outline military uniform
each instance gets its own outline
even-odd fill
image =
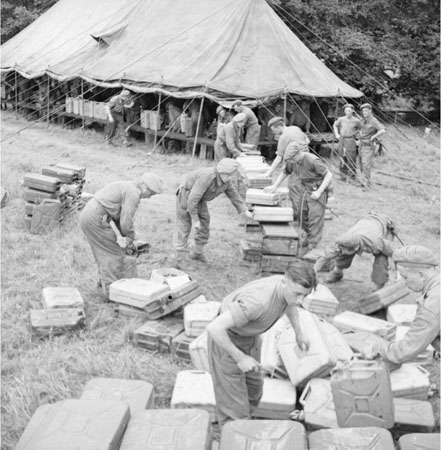
[[[306,135],[299,127],[295,126],[288,126],[290,127],[285,127],[278,141],[276,155],[281,157],[284,161],[286,158],[285,153],[287,146],[291,143],[295,143],[304,151],[308,151],[309,140]]]
[[[370,213],[359,219],[347,232],[336,239],[336,244],[344,247],[348,253],[352,248],[353,252],[349,254],[341,254],[338,250],[334,249],[326,252],[325,259],[333,259],[335,262],[336,271],[341,273],[345,269],[350,267],[354,257],[357,254],[367,253],[371,254],[375,257],[371,276],[371,280],[380,287],[384,286],[389,280],[388,260],[392,256],[393,250],[391,243],[393,236],[390,230],[391,223],[387,217],[381,214],[375,213]],[[352,246],[347,245],[348,241],[353,241],[354,245]]]
[[[324,224],[326,210],[325,205],[328,197],[326,189],[317,201],[311,198],[311,193],[319,188],[328,172],[326,165],[316,156],[305,152],[301,152],[292,158],[288,157],[293,163],[293,171],[288,180],[289,195],[294,212],[294,219],[299,221],[301,228],[307,233],[309,248],[315,248],[321,240]]]
[[[440,274],[436,273],[425,282],[423,289],[422,296],[417,302],[417,310],[415,318],[411,324],[409,329],[401,340],[393,343],[384,343],[379,349],[380,355],[387,360],[395,364],[401,364],[412,359],[425,350],[429,344],[432,344],[437,351],[440,352]]]
[[[360,133],[359,137],[360,141],[359,153],[360,157],[361,169],[362,173],[368,184],[370,183],[371,173],[372,168],[375,155],[374,143],[370,140],[378,131],[386,129],[375,117],[371,116],[361,120],[361,126]]]
[[[256,149],[259,143],[260,131],[261,127],[258,122],[257,118],[253,111],[249,107],[242,106],[241,112],[246,115],[246,119],[244,124],[245,136],[245,143],[253,145]]]
[[[361,121],[357,118],[353,116],[349,118],[344,116],[337,119],[334,125],[339,131],[340,136],[338,144],[339,154],[341,155],[340,168],[341,175],[344,176],[348,175],[355,180],[356,176],[356,158],[357,154],[356,139],[361,127]]]
[[[127,181],[112,183],[98,191],[92,199],[87,203],[80,216],[80,226],[90,245],[99,270],[99,276],[103,293],[107,298],[109,285],[114,281],[124,278],[132,278],[137,276],[135,259],[127,256],[122,248],[118,245],[116,236],[110,225],[110,220],[114,221],[123,236],[133,240],[135,236],[134,225],[134,216],[141,198],[141,190],[136,182]]]
[[[236,290],[225,298],[222,304],[221,313],[229,310],[236,326],[228,330],[229,337],[235,346],[248,355],[259,361],[260,357],[261,342],[260,335],[269,329],[284,313],[288,306],[278,286],[284,275],[278,275],[253,281]],[[262,396],[263,380],[261,370],[257,371],[242,372],[239,368],[236,361],[209,336],[208,343],[208,356],[216,400],[216,411],[219,425],[223,426],[228,420],[250,419],[253,411],[258,405]]]
[[[128,134],[125,130],[124,125],[124,106],[130,104],[132,101],[129,96],[125,96],[118,94],[110,99],[109,104],[110,113],[114,121],[108,123],[108,129],[106,137],[106,141],[109,142],[113,139],[118,131],[126,143],[128,139]]]
[[[218,134],[215,143],[214,147],[215,159],[217,162],[225,158],[235,158],[241,155],[242,151],[242,148],[240,144],[240,129],[235,122],[229,122],[223,126],[218,128]]]
[[[198,253],[202,253],[202,247],[208,243],[210,228],[210,218],[207,203],[223,193],[227,195],[239,213],[247,211],[246,205],[237,192],[231,181],[224,183],[215,169],[211,168],[205,168],[196,170],[189,174],[184,182],[177,190],[176,209],[176,220],[173,238],[173,243],[177,252],[185,251],[187,248],[188,238],[191,231],[192,223],[200,222],[201,226],[195,233],[195,242]]]

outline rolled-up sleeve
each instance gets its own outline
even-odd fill
[[[233,318],[235,325],[235,327],[240,328],[250,322],[258,319],[261,313],[262,309],[262,305],[260,301],[255,297],[248,294],[242,294],[227,306]]]
[[[414,358],[422,352],[433,342],[440,332],[440,320],[433,311],[420,304],[415,318],[408,331],[404,336],[402,340],[392,343],[383,344],[379,350],[380,355],[386,359],[396,364],[401,364]]]

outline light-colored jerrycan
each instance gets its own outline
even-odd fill
[[[383,360],[364,361],[354,360],[346,363],[339,363],[331,373],[331,388],[339,426],[344,428],[351,427],[366,427],[370,426],[386,428],[392,428],[394,424],[394,405],[389,371],[386,364]]]
[[[321,326],[317,316],[303,309],[298,308],[299,321],[303,332],[309,340],[309,348],[306,352],[299,348],[296,342],[295,332],[291,326],[287,327],[283,329],[277,343],[278,349],[282,360],[292,383],[296,386],[304,386],[311,378],[327,376],[338,361]]]

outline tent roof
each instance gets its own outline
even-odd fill
[[[163,91],[175,96],[211,95],[215,97],[235,97],[260,98],[288,93],[320,97],[358,97],[364,94],[342,81],[315,56],[289,29],[264,0],[74,0],[60,0],[57,4],[28,27],[3,45],[1,69],[16,70],[26,77],[36,77],[45,73],[60,80],[81,77],[96,84],[108,86],[125,86],[140,92]]]

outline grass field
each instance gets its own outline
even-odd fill
[[[26,172],[40,172],[43,166],[59,162],[66,162],[86,166],[86,190],[92,192],[112,181],[136,178],[148,169],[162,176],[166,183],[165,194],[141,202],[136,219],[138,235],[149,239],[153,250],[139,267],[139,276],[148,277],[152,269],[169,266],[173,257],[171,239],[174,217],[174,193],[184,175],[190,170],[215,164],[184,155],[154,154],[140,142],[130,149],[104,146],[102,133],[93,131],[67,130],[58,125],[39,124],[14,135],[29,122],[6,111],[2,118],[2,146],[1,185],[11,192],[10,202],[2,210],[1,262],[2,286],[2,394],[2,450],[12,450],[30,418],[39,405],[79,396],[85,383],[94,376],[117,377],[148,380],[156,390],[155,408],[168,407],[176,373],[185,366],[175,362],[169,357],[145,352],[132,346],[128,340],[137,322],[114,317],[111,304],[101,302],[96,285],[97,270],[89,247],[78,227],[76,215],[72,215],[59,229],[43,236],[33,235],[25,230],[21,180]],[[360,216],[370,211],[386,212],[396,223],[401,237],[406,244],[422,244],[439,253],[440,201],[438,188],[374,173],[374,188],[367,193],[350,184],[334,181],[335,200],[331,205],[344,221],[326,220],[323,245],[330,243],[337,234],[345,230]],[[226,197],[221,197],[209,204],[212,223],[210,241],[205,252],[211,263],[188,270],[192,277],[199,281],[208,300],[220,300],[229,292],[249,281],[259,277],[258,266],[241,260],[238,241],[246,236],[235,210]],[[429,142],[423,140],[422,130],[389,126],[383,141],[386,149],[385,156],[376,160],[377,169],[439,185],[439,133],[432,133]],[[32,340],[29,328],[29,309],[40,307],[41,289],[46,286],[77,286],[86,302],[87,325],[84,331],[47,340]],[[345,280],[330,287],[342,304],[340,310],[355,310],[359,299],[371,291],[370,276],[372,257],[364,255],[355,259],[353,266],[345,272]],[[432,382],[439,386],[438,362],[433,364],[430,368]],[[432,401],[439,424],[439,400],[433,397]]]

